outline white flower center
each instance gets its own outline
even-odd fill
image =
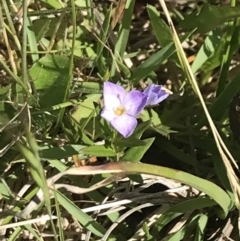
[[[125,114],[126,110],[125,107],[121,106],[117,107],[114,111],[115,115],[120,116],[124,114]]]

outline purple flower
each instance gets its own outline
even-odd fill
[[[137,90],[133,90],[128,93],[124,90],[124,88],[119,85],[109,82],[105,82],[103,88],[104,108],[101,113],[101,117],[102,117],[111,123],[111,124],[120,134],[126,138],[130,136],[136,128],[137,124],[136,116],[142,111],[145,106],[147,102],[147,96],[143,93]]]
[[[146,105],[156,105],[161,102],[169,96],[169,94],[164,90],[163,90],[161,85],[150,84],[146,89],[142,92],[148,96],[147,103]]]

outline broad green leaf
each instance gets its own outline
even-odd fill
[[[89,117],[90,116],[92,116],[92,112],[93,114],[95,108],[94,105],[93,101],[84,101],[80,103],[72,114],[72,116],[80,125],[84,123]]]
[[[29,71],[34,84],[39,95],[40,93],[39,99],[39,103],[42,108],[58,104],[64,101],[64,96],[68,81],[69,65],[69,60],[67,57],[58,55],[47,55],[34,64]]]
[[[83,41],[77,40],[75,40],[74,43],[73,55],[80,58],[83,56],[83,52],[86,47],[82,42]],[[67,42],[61,39],[57,44],[59,49],[69,49],[69,51],[72,47],[73,41],[71,39],[67,41]]]
[[[220,35],[223,33],[219,30],[221,29],[218,29],[210,32],[209,33],[204,42],[199,50],[193,63],[191,67],[194,74],[195,73],[196,73],[208,59],[211,55],[215,53],[216,49],[217,48],[215,47],[219,45],[221,40]]]
[[[154,33],[160,45],[163,47],[167,45],[171,42],[172,42],[172,37],[169,28],[162,18],[160,18],[160,16],[159,12],[154,6],[148,5],[147,8],[148,14],[151,22],[152,28],[153,26]]]
[[[104,146],[106,145],[97,145],[93,146],[90,146],[82,149],[82,150],[79,152],[87,155],[91,155],[99,157],[116,156],[116,152],[112,149],[109,147]]]
[[[205,72],[203,73],[207,73],[213,70],[221,64],[221,59],[224,52],[224,47],[226,42],[225,38],[220,38],[220,41],[218,45],[216,41],[216,43],[214,52],[210,55],[206,61],[202,66],[201,70]],[[207,53],[206,48],[204,51]],[[203,55],[203,60],[205,59]]]
[[[152,120],[150,121],[151,123],[151,124],[155,126],[156,125],[162,124],[161,123],[161,121],[158,113],[152,108],[148,108],[144,110],[141,114],[141,118],[143,121],[147,121]]]
[[[220,6],[214,6],[205,4],[201,9],[199,13],[196,9],[192,14],[186,16],[184,20],[180,23],[180,27],[190,30],[197,28],[197,32],[204,33],[214,29],[217,26],[222,23],[224,23],[229,20],[240,16],[240,7]]]
[[[154,141],[156,139],[154,138],[149,138],[144,140],[145,144],[146,142],[145,146],[133,147],[126,151],[123,157],[122,158],[123,160],[135,162],[140,162],[142,158],[146,152],[150,147]]]

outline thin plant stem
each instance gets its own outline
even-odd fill
[[[72,40],[72,50],[70,58],[69,74],[68,81],[64,97],[64,102],[66,102],[68,100],[70,92],[70,89],[72,81],[72,75],[74,64],[74,50],[75,46],[76,30],[76,13],[75,4],[74,0],[71,0],[72,14],[73,33]],[[62,121],[64,113],[64,111],[66,110],[62,109],[59,114],[59,116],[57,122],[56,127],[58,127]]]

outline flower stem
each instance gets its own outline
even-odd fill
[[[112,140],[114,141],[112,141],[114,149],[116,153],[116,161],[119,161],[119,156],[118,149],[118,145],[117,147],[114,143],[117,136],[117,131],[115,130],[113,130],[113,136]]]

